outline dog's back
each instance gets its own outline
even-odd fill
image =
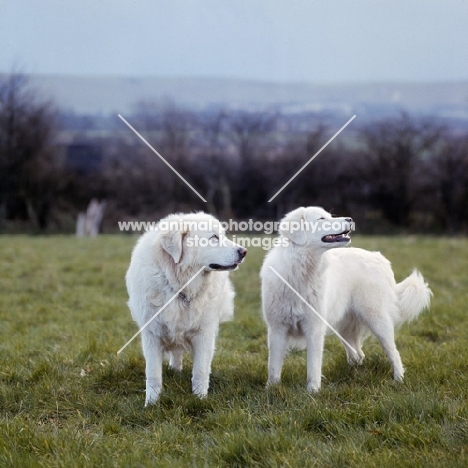
[[[345,308],[352,309],[357,315],[366,314],[369,309],[376,309],[387,310],[395,327],[415,319],[423,310],[429,307],[431,292],[420,273],[416,270],[402,282],[397,284],[395,280],[391,264],[382,254],[357,248],[348,248],[327,251],[324,255],[324,269],[326,293],[329,297],[328,306],[331,321],[336,314],[341,315],[346,312]]]

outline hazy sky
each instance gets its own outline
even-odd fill
[[[9,71],[14,63],[25,71],[41,73],[231,77],[262,80],[310,82],[468,80],[468,0],[151,0],[0,0],[0,71]]]

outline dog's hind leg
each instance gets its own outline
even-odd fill
[[[268,372],[268,377],[267,386],[273,384],[280,382],[281,378],[281,373],[288,343],[287,330],[283,327],[279,328],[269,327],[268,332],[268,345],[269,349]]]
[[[183,367],[183,351],[181,350],[172,350],[170,353],[169,367],[177,371],[182,371]]]
[[[362,350],[362,344],[366,334],[366,330],[364,324],[356,317],[352,311],[349,311],[344,318],[336,327],[339,333],[339,338],[345,348],[347,359],[349,365],[361,365],[365,356]]]
[[[341,341],[345,349],[347,357],[347,361],[349,365],[353,366],[354,365],[361,365],[365,357],[365,355],[362,350],[362,336],[350,336],[352,335],[346,336],[342,335]],[[342,338],[344,338],[345,342]]]
[[[373,317],[373,320],[368,320],[367,324],[369,328],[379,340],[389,360],[393,370],[394,380],[399,381],[403,381],[404,370],[399,352],[396,347],[394,336],[394,328],[393,323],[389,315],[380,313],[378,315],[373,312],[367,316]]]

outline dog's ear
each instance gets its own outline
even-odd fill
[[[305,219],[305,208],[301,207],[291,212],[284,217],[280,223],[279,228],[279,232],[284,236],[294,243],[298,245],[305,245],[307,237],[307,233],[304,229]]]
[[[183,250],[183,238],[188,233],[178,230],[172,231],[166,231],[162,233],[160,240],[161,246],[173,259],[176,264],[180,262],[182,256]]]

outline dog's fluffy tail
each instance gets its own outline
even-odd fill
[[[399,303],[400,315],[400,321],[396,325],[402,325],[403,323],[412,321],[425,309],[429,308],[432,292],[419,271],[415,269],[406,279],[396,285],[396,290]]]

